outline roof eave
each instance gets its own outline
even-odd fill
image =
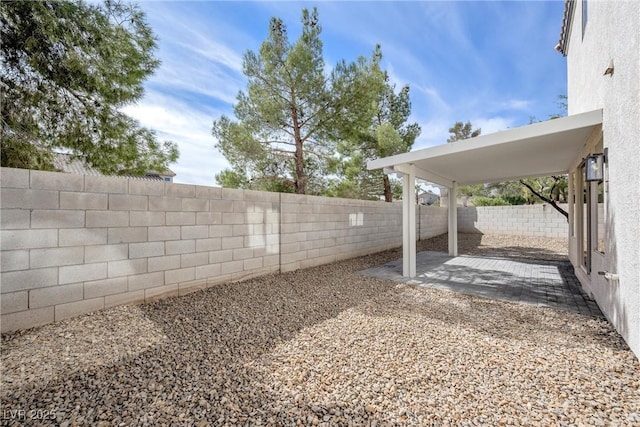
[[[561,31],[558,44],[556,46],[556,50],[566,57],[568,52],[569,38],[571,32],[571,28],[573,20],[574,4],[574,0],[565,0],[564,12],[563,17]]]

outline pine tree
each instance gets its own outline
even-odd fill
[[[179,155],[174,143],[157,141],[154,133],[118,110],[138,100],[143,96],[143,81],[158,67],[159,61],[153,56],[157,41],[143,14],[136,6],[108,0],[102,5],[62,0],[58,1],[13,1],[0,3],[2,51],[1,99],[2,141],[2,166],[23,168],[52,169],[52,151],[61,150],[83,158],[86,162],[104,173],[143,173],[149,170],[161,171]]]

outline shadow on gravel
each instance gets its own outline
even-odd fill
[[[52,354],[51,361],[57,368],[55,375],[26,377],[12,384],[3,384],[2,408],[50,408],[56,411],[58,425],[117,425],[123,423],[127,425],[253,425],[257,419],[265,422],[271,415],[268,403],[272,400],[268,387],[250,364],[280,343],[290,340],[300,331],[337,316],[342,312],[389,292],[396,284],[356,276],[351,272],[397,257],[395,250],[371,256],[289,273],[266,276],[242,282],[219,285],[187,296],[167,299],[137,307],[146,322],[153,322],[153,334],[161,338],[131,354],[111,354],[109,346],[104,345],[105,364],[85,365],[71,365],[57,362]],[[36,342],[40,339],[58,340],[53,347],[64,348],[64,337],[39,337],[37,328],[30,339]],[[19,420],[3,420],[2,425],[23,425]],[[123,329],[129,327],[125,322],[116,327]],[[39,358],[37,363],[49,363]],[[97,318],[104,313],[92,315]]]
[[[294,388],[281,390],[273,385],[268,371],[255,364],[263,357],[278,365],[287,354],[274,351],[279,345],[293,340],[303,329],[311,334],[321,323],[356,311],[371,316],[423,316],[433,328],[453,320],[490,336],[516,340],[529,340],[530,327],[536,327],[547,315],[555,319],[549,328],[548,334],[574,334],[578,344],[590,340],[615,346],[619,341],[606,335],[600,322],[593,327],[593,336],[585,326],[575,329],[558,311],[526,309],[463,295],[448,298],[448,302],[430,298],[436,291],[409,286],[397,289],[397,283],[360,276],[355,272],[399,258],[399,249],[333,264],[279,275],[272,275],[237,283],[219,285],[193,294],[120,310],[140,316],[149,327],[136,329],[131,324],[137,321],[133,314],[125,320],[100,312],[66,323],[74,326],[72,335],[49,336],[46,331],[59,331],[59,323],[23,333],[29,339],[25,346],[48,342],[51,353],[19,362],[33,371],[48,363],[62,366],[55,374],[45,378],[26,374],[13,383],[2,385],[2,409],[51,409],[57,411],[56,425],[197,425],[293,425],[299,420],[304,426],[340,412],[347,421],[339,422],[332,417],[328,424],[339,425],[366,423],[373,417],[363,405],[336,403],[330,408],[306,397],[304,377]],[[76,365],[59,361],[63,349],[87,338],[83,330],[92,326],[93,345],[103,353],[102,363],[80,360]],[[113,343],[116,331],[136,330],[131,352],[119,350]],[[366,350],[362,359],[350,360],[346,353],[344,364],[362,370],[366,360]],[[25,425],[20,421],[3,419],[2,425]],[[399,422],[415,422],[410,411]],[[499,330],[488,326],[496,323],[496,315],[503,325]],[[299,365],[292,359],[288,364],[295,370]],[[135,337],[142,343],[135,348]],[[333,334],[326,337],[330,345]],[[151,341],[144,334],[153,334]],[[3,348],[12,344],[10,338]]]
[[[400,285],[403,290],[359,307],[360,311],[367,316],[396,318],[401,317],[421,317],[425,324],[436,325],[441,324],[450,325],[470,330],[483,335],[488,339],[497,339],[503,342],[552,345],[556,343],[562,343],[563,348],[582,350],[587,346],[596,345],[607,347],[615,351],[629,351],[628,346],[606,319],[602,317],[585,316],[578,313],[549,308],[517,304],[466,294],[428,288],[418,285]],[[538,341],[541,333],[548,338],[544,343]]]

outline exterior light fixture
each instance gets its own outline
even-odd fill
[[[604,153],[596,153],[598,154],[593,154],[587,157],[585,161],[586,165],[585,170],[585,180],[589,182],[596,181],[602,181],[604,178],[604,169],[605,157]]]

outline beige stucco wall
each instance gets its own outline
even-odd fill
[[[597,273],[595,268],[591,278],[585,276],[581,277],[607,317],[626,340],[636,355],[640,356],[640,105],[640,1],[592,1],[587,2],[587,20],[583,35],[582,26],[583,1],[576,1],[567,55],[568,75],[568,99],[570,115],[597,109],[603,109],[603,126],[602,131],[604,147],[608,148],[608,176],[606,200],[606,221],[608,236],[605,257],[595,257],[596,267],[619,274],[619,281],[606,281],[592,276]],[[614,75],[603,75],[611,60],[614,65]]]

